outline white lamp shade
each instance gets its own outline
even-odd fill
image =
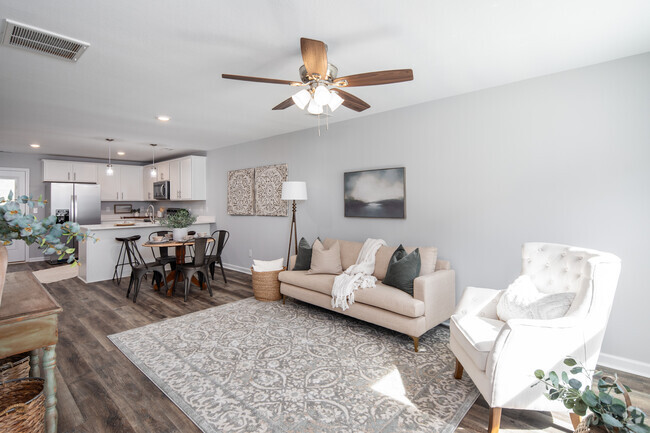
[[[311,100],[311,96],[309,92],[307,90],[303,89],[298,92],[292,96],[292,100],[294,101],[295,105],[299,107],[300,109],[304,109],[310,101]]]
[[[310,114],[314,114],[314,115],[323,113],[323,107],[319,105],[312,99],[309,103],[307,110]]]
[[[306,183],[303,181],[288,181],[282,183],[282,193],[281,200],[307,200],[307,194]]]
[[[330,100],[331,96],[330,92],[329,91],[325,86],[321,85],[319,85],[316,89],[314,93],[314,101],[319,105],[323,106],[328,104]]]
[[[331,92],[331,96],[328,104],[332,112],[336,110],[344,101],[336,92]]]

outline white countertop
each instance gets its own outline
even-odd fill
[[[158,222],[153,223],[147,222],[142,222],[136,219],[134,220],[125,219],[123,220],[107,221],[100,224],[88,225],[81,225],[80,227],[89,231],[114,230],[155,227],[162,227]],[[212,216],[199,216],[194,224],[210,224],[215,223],[216,219]],[[135,225],[129,226],[116,226],[115,223],[125,223],[128,222],[135,222]]]

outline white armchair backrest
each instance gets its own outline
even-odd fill
[[[621,266],[621,260],[615,255],[594,250],[559,244],[541,243],[525,243],[522,249],[522,274],[529,275],[537,288],[544,293],[573,292],[577,294],[567,315],[583,319],[585,346],[584,360],[590,368],[594,368],[600,348],[613,302]]]

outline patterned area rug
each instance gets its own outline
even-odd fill
[[[461,380],[453,379],[454,358],[448,347],[449,330],[439,326],[421,337],[419,354],[414,352],[411,339],[404,335],[300,302],[260,302],[250,298],[109,336],[115,345],[145,374],[204,432],[453,432],[478,396],[478,391],[466,376]]]

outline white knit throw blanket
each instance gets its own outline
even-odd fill
[[[370,288],[375,287],[376,279],[373,274],[375,267],[375,255],[379,248],[386,245],[385,241],[381,239],[372,239],[368,238],[365,242],[358,256],[356,263],[348,268],[341,274],[336,277],[332,289],[332,308],[340,307],[344,312],[354,301],[354,292],[360,288]]]

